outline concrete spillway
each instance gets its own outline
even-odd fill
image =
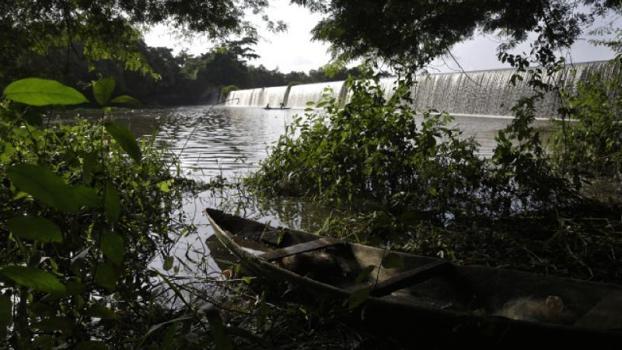
[[[416,109],[421,111],[431,109],[459,114],[512,116],[511,108],[521,97],[533,95],[533,90],[527,83],[527,79],[517,80],[514,85],[510,83],[515,71],[511,69],[431,74],[417,76],[417,83],[411,92]],[[321,83],[261,88],[233,91],[227,98],[226,106],[265,107],[269,104],[272,107],[306,108],[307,102],[318,102],[323,94],[329,94],[342,104],[348,103],[350,96],[343,81]],[[572,65],[546,79],[547,81],[566,88],[573,88],[578,82],[587,80],[591,75],[598,73],[606,75],[616,68],[608,62],[589,62]],[[548,93],[537,106],[537,116],[547,117],[556,115],[560,102],[556,93]],[[386,78],[379,81],[387,97],[391,94],[395,79]]]

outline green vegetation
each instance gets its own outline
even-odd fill
[[[91,63],[87,56],[79,52],[50,51],[44,54],[34,54],[27,60],[16,63],[20,67],[2,72],[0,67],[0,86],[7,84],[11,81],[32,76],[59,80],[70,86],[82,86],[81,92],[89,96],[88,82],[102,76],[113,77],[117,83],[116,88],[119,93],[130,93],[146,105],[174,105],[218,102],[229,90],[224,88],[235,84],[239,89],[269,86],[286,85],[292,82],[307,83],[345,79],[350,74],[357,74],[357,70],[342,67],[335,71],[331,67],[312,70],[307,73],[301,72],[283,73],[277,70],[269,70],[262,66],[257,67],[249,64],[247,60],[256,57],[249,46],[254,44],[254,40],[242,40],[225,43],[199,56],[193,56],[183,52],[173,56],[172,49],[149,47],[142,43],[133,44],[149,72],[136,72],[124,68],[122,64],[108,60],[97,60]]]
[[[497,146],[491,159],[483,159],[477,155],[478,145],[447,125],[452,119],[447,114],[427,112],[417,119],[408,100],[409,82],[403,79],[388,100],[376,81],[350,81],[353,93],[351,101],[342,109],[338,109],[334,99],[327,98],[318,104],[322,111],[310,110],[283,135],[256,173],[247,182],[257,194],[271,196],[302,196],[344,208],[341,218],[330,218],[320,232],[428,255],[440,255],[460,262],[512,267],[576,277],[621,282],[621,266],[616,257],[622,250],[622,238],[617,208],[586,197],[559,165],[565,158],[558,152],[548,153],[532,125],[535,98],[525,98],[514,108],[518,121],[499,133]],[[607,169],[616,174],[608,180],[619,182],[619,135],[611,125],[619,122],[619,116],[613,111],[606,120],[600,113],[586,115],[587,109],[576,108],[585,104],[602,106],[603,101],[593,97],[602,95],[603,91],[591,89],[584,85],[568,100],[575,105],[569,118],[585,121],[566,125],[565,132],[590,135],[597,131],[600,144],[611,145],[603,154]],[[585,148],[584,143],[594,141],[578,137],[565,142],[566,147]],[[582,181],[589,181],[590,177],[581,176]],[[594,170],[593,163],[583,164]],[[589,155],[591,162],[599,160]]]
[[[344,216],[329,218],[319,231],[426,255],[442,256],[461,263],[484,264],[622,283],[622,225],[619,214],[622,161],[619,74],[608,80],[595,78],[564,94],[563,120],[553,137],[550,153],[533,126],[535,102],[546,92],[560,90],[545,79],[565,64],[554,52],[572,44],[588,24],[607,11],[621,11],[619,1],[601,0],[568,1],[534,0],[512,7],[505,1],[387,1],[293,0],[327,15],[314,31],[316,38],[330,41],[336,55],[334,63],[308,73],[283,73],[249,65],[258,32],[243,18],[246,10],[262,15],[269,3],[263,0],[141,1],[8,0],[0,3],[0,86],[4,89],[0,112],[0,342],[16,349],[86,348],[232,348],[231,334],[240,348],[393,347],[384,340],[346,326],[343,316],[324,309],[300,306],[297,300],[275,303],[267,286],[247,276],[225,281],[208,278],[204,252],[176,252],[176,243],[195,230],[180,219],[182,191],[196,188],[169,170],[179,168],[153,140],[137,141],[128,129],[114,121],[112,105],[182,104],[212,101],[232,89],[338,80],[361,72],[344,68],[344,63],[359,56],[376,63],[383,60],[405,78],[478,30],[503,33],[498,59],[517,69],[516,79],[526,79],[535,92],[515,105],[516,120],[497,136],[498,145],[491,160],[478,157],[476,143],[449,126],[451,115],[430,111],[416,119],[409,96],[413,82],[403,78],[389,99],[374,80],[349,81],[353,99],[342,110],[328,97],[292,125],[248,184],[262,196],[302,196],[343,210]],[[218,42],[213,49],[198,57],[144,45],[139,27],[171,21],[182,32],[202,33]],[[88,103],[101,108],[99,121],[58,125],[49,118],[52,110]],[[509,50],[527,39],[528,32],[537,32],[529,54],[512,54]],[[606,189],[611,201],[600,200],[597,183],[613,183],[614,191]],[[600,43],[620,51],[619,30],[613,30],[619,37]],[[265,20],[276,31],[284,26]],[[224,323],[213,305],[227,318]],[[181,271],[195,274],[188,279]]]
[[[0,269],[2,342],[7,341],[16,349],[47,348],[62,346],[90,348],[116,348],[137,346],[149,329],[152,322],[166,315],[154,293],[159,285],[149,264],[159,252],[163,252],[175,242],[172,213],[179,205],[179,191],[164,185],[173,181],[163,154],[151,141],[138,144],[129,130],[113,121],[104,108],[101,121],[97,123],[78,121],[72,126],[57,125],[47,126],[45,110],[38,107],[82,104],[88,101],[81,93],[57,82],[39,79],[26,79],[10,84],[4,91],[5,98],[0,109],[0,146],[0,215],[7,220],[0,227],[1,240]],[[124,99],[112,98],[114,80],[106,79],[93,83],[93,92],[102,106]]]
[[[268,159],[262,163],[261,170],[249,181],[254,188],[267,190],[275,194],[310,196],[349,203],[363,199],[400,212],[430,212],[442,215],[464,203],[481,187],[483,162],[475,155],[476,145],[472,140],[458,140],[459,131],[446,126],[450,119],[449,115],[427,113],[422,124],[415,119],[415,113],[408,100],[409,84],[401,84],[389,99],[385,100],[384,93],[377,82],[349,80],[348,84],[352,90],[352,100],[341,110],[336,100],[328,95],[316,106],[325,108],[322,113],[311,110],[289,127],[287,133],[281,137]],[[438,138],[450,140],[439,143]]]
[[[557,122],[558,130],[553,139],[554,155],[557,166],[573,178],[578,188],[587,181],[602,177],[610,179],[619,184],[622,179],[622,126],[620,114],[622,108],[621,77],[618,66],[612,65],[610,74],[606,77],[600,75],[591,77],[588,81],[580,82],[575,93],[567,93],[564,97],[566,106],[565,117],[571,121]]]

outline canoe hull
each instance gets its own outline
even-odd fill
[[[412,340],[413,344],[424,340],[443,339],[443,343],[460,345],[463,341],[526,346],[534,344],[551,346],[568,345],[587,345],[602,344],[604,348],[615,348],[622,338],[622,328],[613,330],[596,329],[571,325],[514,320],[492,315],[485,309],[497,307],[513,295],[541,290],[553,295],[563,295],[565,299],[572,301],[572,307],[588,310],[610,295],[622,295],[622,289],[618,286],[585,282],[568,279],[545,277],[517,271],[495,269],[479,266],[462,266],[456,268],[454,273],[443,278],[445,282],[424,283],[408,289],[408,297],[396,293],[380,297],[368,297],[363,304],[350,312],[351,319],[370,329],[402,339]],[[246,248],[239,237],[250,237],[249,232],[259,233],[278,230],[267,225],[225,214],[219,211],[207,210],[209,221],[213,225],[216,237],[223,246],[240,259],[243,266],[251,272],[278,283],[287,282],[297,286],[314,300],[329,300],[336,306],[347,305],[356,289],[339,287],[297,274],[275,263],[262,259],[261,255]],[[445,308],[419,302],[412,295],[420,295],[423,301],[432,296],[452,293],[462,295],[459,304],[478,305],[469,310]],[[292,244],[311,241],[319,237],[300,231],[286,230],[288,235],[294,237]],[[379,254],[387,254],[381,249],[348,243],[348,248],[355,252],[363,251]],[[419,264],[434,262],[438,259],[395,252]],[[448,290],[447,285],[467,285],[458,292]],[[234,233],[237,228],[243,228],[248,233]],[[515,286],[510,285],[511,281],[517,282]]]

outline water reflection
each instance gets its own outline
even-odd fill
[[[181,176],[208,183],[219,176],[230,180],[242,177],[257,168],[259,162],[267,156],[269,148],[285,130],[285,126],[292,121],[294,116],[303,113],[301,109],[283,110],[265,110],[260,108],[227,107],[219,106],[191,106],[165,109],[123,110],[115,111],[115,119],[128,125],[137,136],[148,137],[153,135],[158,142],[167,146],[170,151],[169,157],[179,159]],[[330,210],[292,199],[276,199],[261,203],[255,198],[238,190],[227,189],[219,192],[208,191],[186,200],[184,210],[189,219],[204,233],[210,234],[206,219],[201,212],[206,207],[225,207],[228,211],[237,213],[275,224],[310,230],[317,229],[320,221],[330,214]],[[474,137],[479,144],[481,156],[490,156],[495,146],[495,137],[498,131],[509,124],[510,118],[488,116],[456,115],[453,125],[462,130],[464,137]],[[547,129],[548,121],[537,121],[537,128]],[[95,112],[83,111],[81,114],[93,117]]]
[[[257,168],[259,162],[266,157],[270,146],[274,144],[296,114],[302,114],[303,110],[266,110],[259,108],[194,106],[166,109],[124,110],[114,111],[115,119],[129,126],[138,137],[154,137],[156,141],[168,147],[170,159],[179,159],[179,175],[204,182],[209,182],[221,177],[234,181]],[[182,268],[186,275],[218,270],[205,242],[213,233],[203,212],[206,207],[219,208],[277,226],[284,226],[313,232],[319,229],[329,215],[340,215],[328,208],[290,198],[263,199],[255,198],[241,188],[224,188],[204,192],[184,198],[182,212],[174,215],[181,215],[183,221],[196,227],[198,234],[182,235],[170,254],[177,257],[180,262],[189,262],[188,266],[202,266],[198,268]],[[508,125],[510,118],[458,115],[453,124],[464,132],[464,137],[473,137],[481,146],[480,151],[483,156],[490,156],[495,145],[495,137],[498,131]],[[78,111],[84,116],[91,118],[101,117],[101,112],[91,111]],[[538,121],[538,127],[545,128],[548,122]],[[160,267],[164,261],[155,261],[153,267]]]

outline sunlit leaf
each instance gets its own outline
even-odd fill
[[[92,83],[92,88],[93,94],[97,102],[101,106],[107,105],[114,91],[115,86],[115,82],[114,78],[109,77],[105,78],[99,80]]]
[[[96,269],[95,276],[95,282],[100,286],[105,288],[110,291],[116,289],[116,286],[119,275],[119,273],[115,265],[109,262],[105,262],[98,265]]]
[[[35,290],[53,294],[63,294],[67,291],[65,287],[53,274],[36,268],[20,266],[6,266],[0,269],[0,273],[11,279],[18,284]]]
[[[158,188],[163,192],[166,193],[170,192],[170,187],[172,183],[172,180],[166,180],[158,183],[157,184]]]
[[[124,150],[132,157],[135,161],[140,162],[142,157],[140,149],[135,137],[129,129],[116,123],[110,122],[105,123],[105,127],[108,132],[122,148]]]
[[[90,102],[81,93],[74,89],[64,85],[56,81],[36,78],[28,78],[16,81],[8,85],[4,90],[4,94],[7,99],[17,102],[29,105],[36,106],[63,105],[75,105]]]
[[[394,253],[389,254],[383,258],[382,262],[382,266],[385,268],[403,268],[404,266],[404,261],[403,257],[399,255]]]
[[[42,217],[34,216],[22,216],[8,219],[7,224],[9,231],[20,238],[34,240],[42,242],[62,242],[63,238],[60,228],[56,224],[49,220]]]
[[[114,98],[109,103],[121,105],[137,106],[142,105],[140,101],[130,96],[126,95],[122,95]]]
[[[102,235],[101,240],[101,246],[103,254],[113,262],[117,265],[121,265],[123,261],[124,251],[124,242],[122,236],[116,233],[112,232],[107,232]]]
[[[167,256],[164,260],[163,265],[163,269],[166,271],[170,270],[173,266],[174,261],[174,257],[170,256]]]
[[[109,222],[113,224],[117,222],[119,218],[120,214],[120,196],[118,191],[114,187],[111,183],[106,184],[105,201],[105,208],[106,216]]]

